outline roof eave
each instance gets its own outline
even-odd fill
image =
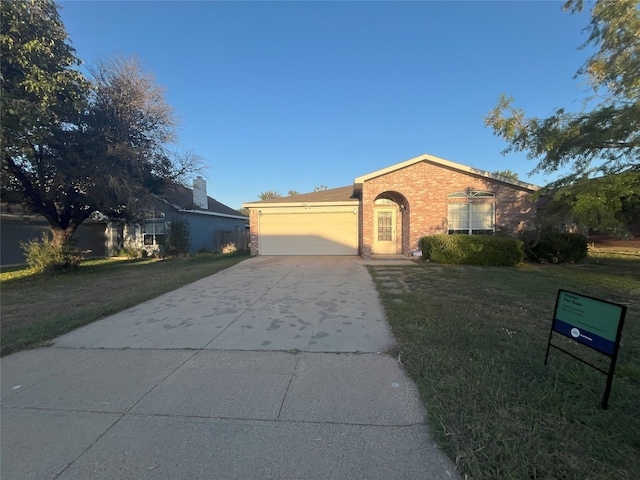
[[[415,164],[424,161],[426,161],[467,173],[480,176],[518,187],[526,190],[535,191],[541,187],[517,180],[514,180],[485,171],[447,160],[427,154],[424,154],[419,156],[389,167],[358,177],[354,181],[354,185],[362,184],[368,180],[372,179]]]
[[[249,218],[245,216],[241,215],[234,215],[226,214],[215,212],[203,210],[181,209],[178,211],[181,213],[187,213],[203,215],[214,216],[243,220],[248,220]]]
[[[344,201],[318,202],[311,201],[305,202],[259,202],[243,203],[242,208],[260,208],[283,207],[305,207],[310,205],[317,206],[355,206],[359,205],[359,200],[346,200]]]

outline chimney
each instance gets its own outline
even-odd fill
[[[193,202],[195,206],[204,209],[208,209],[208,201],[206,187],[206,181],[201,177],[199,176],[193,180]]]

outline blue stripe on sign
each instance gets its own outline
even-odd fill
[[[554,326],[554,330],[578,342],[589,346],[599,351],[608,355],[613,355],[616,343],[580,328],[557,319],[555,319]]]

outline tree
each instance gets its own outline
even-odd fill
[[[51,0],[2,2],[0,43],[2,50],[1,77],[2,137],[2,197],[11,201],[26,200],[36,212],[43,213],[48,220],[56,214],[53,192],[60,187],[53,177],[58,166],[54,151],[61,140],[78,122],[85,108],[90,85],[76,69],[80,62],[71,46],[67,43],[68,37],[58,14],[58,6]]]
[[[624,230],[622,211],[623,199],[638,194],[637,190],[630,192],[627,187],[639,184],[640,170],[640,28],[639,0],[597,0],[591,8],[590,35],[583,46],[594,45],[598,49],[576,73],[576,77],[585,77],[592,93],[584,102],[581,111],[571,112],[559,107],[547,118],[527,118],[523,110],[512,106],[513,98],[502,95],[497,105],[485,118],[485,124],[509,144],[503,153],[518,151],[527,152],[528,158],[539,160],[532,173],[543,172],[551,174],[567,168],[569,172],[547,186],[556,201],[575,199],[563,203],[574,220],[597,229],[618,233]],[[582,11],[584,4],[582,0],[568,0],[563,8],[572,13]],[[614,191],[624,195],[614,201],[608,201]]]
[[[84,155],[92,159],[93,176],[103,180],[99,183],[91,182],[93,198],[93,203],[113,216],[121,213],[124,205],[129,215],[135,214],[135,202],[150,193],[162,193],[164,186],[170,182],[186,184],[189,175],[199,172],[202,159],[192,151],[180,151],[171,147],[176,139],[175,129],[177,120],[172,107],[165,101],[163,89],[157,85],[152,75],[144,70],[136,57],[114,56],[98,63],[92,70],[95,88],[88,117],[87,128],[79,141],[91,140],[91,144]]]
[[[518,173],[512,171],[508,169],[507,170],[495,171],[492,173],[495,175],[504,177],[511,180],[518,180]]]
[[[295,196],[301,194],[298,191],[294,190],[289,190],[288,192],[288,196]]]
[[[281,195],[276,191],[267,191],[259,194],[259,198],[263,201],[272,199],[281,198]]]
[[[189,222],[186,219],[177,217],[172,219],[170,228],[166,236],[165,243],[166,250],[169,255],[186,255],[189,251],[191,243],[191,235]]]
[[[3,118],[2,197],[21,198],[35,213],[43,215],[50,224],[54,245],[62,246],[70,240],[78,227],[96,210],[113,217],[135,214],[135,204],[151,193],[160,193],[167,182],[177,181],[199,170],[200,158],[191,152],[177,153],[167,148],[175,139],[176,118],[152,76],[144,71],[136,58],[115,57],[100,62],[93,70],[93,83],[86,79],[76,68],[80,62],[69,42],[55,4],[52,0],[22,0],[3,3],[2,30],[2,100]]]
[[[328,189],[329,188],[325,185],[322,185],[314,187],[313,191],[316,192],[320,191],[324,191]]]

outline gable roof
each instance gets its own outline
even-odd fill
[[[421,162],[425,162],[451,169],[457,170],[464,173],[468,173],[518,187],[532,192],[541,188],[535,185],[501,176],[485,171],[447,160],[427,154],[424,154],[419,156],[383,169],[358,177],[354,181],[354,190],[358,190],[357,185],[361,185],[366,181]]]
[[[358,204],[358,200],[352,198],[353,190],[353,186],[346,186],[336,188],[318,191],[309,193],[271,199],[261,201],[257,201],[245,203],[241,206],[248,208],[262,206],[303,206],[307,203],[330,205]]]
[[[241,219],[248,219],[248,217],[220,202],[211,197],[207,196],[208,205],[208,209],[203,209],[195,205],[193,201],[193,190],[177,184],[168,184],[163,193],[164,194],[157,196],[177,210],[182,213],[191,213]]]

